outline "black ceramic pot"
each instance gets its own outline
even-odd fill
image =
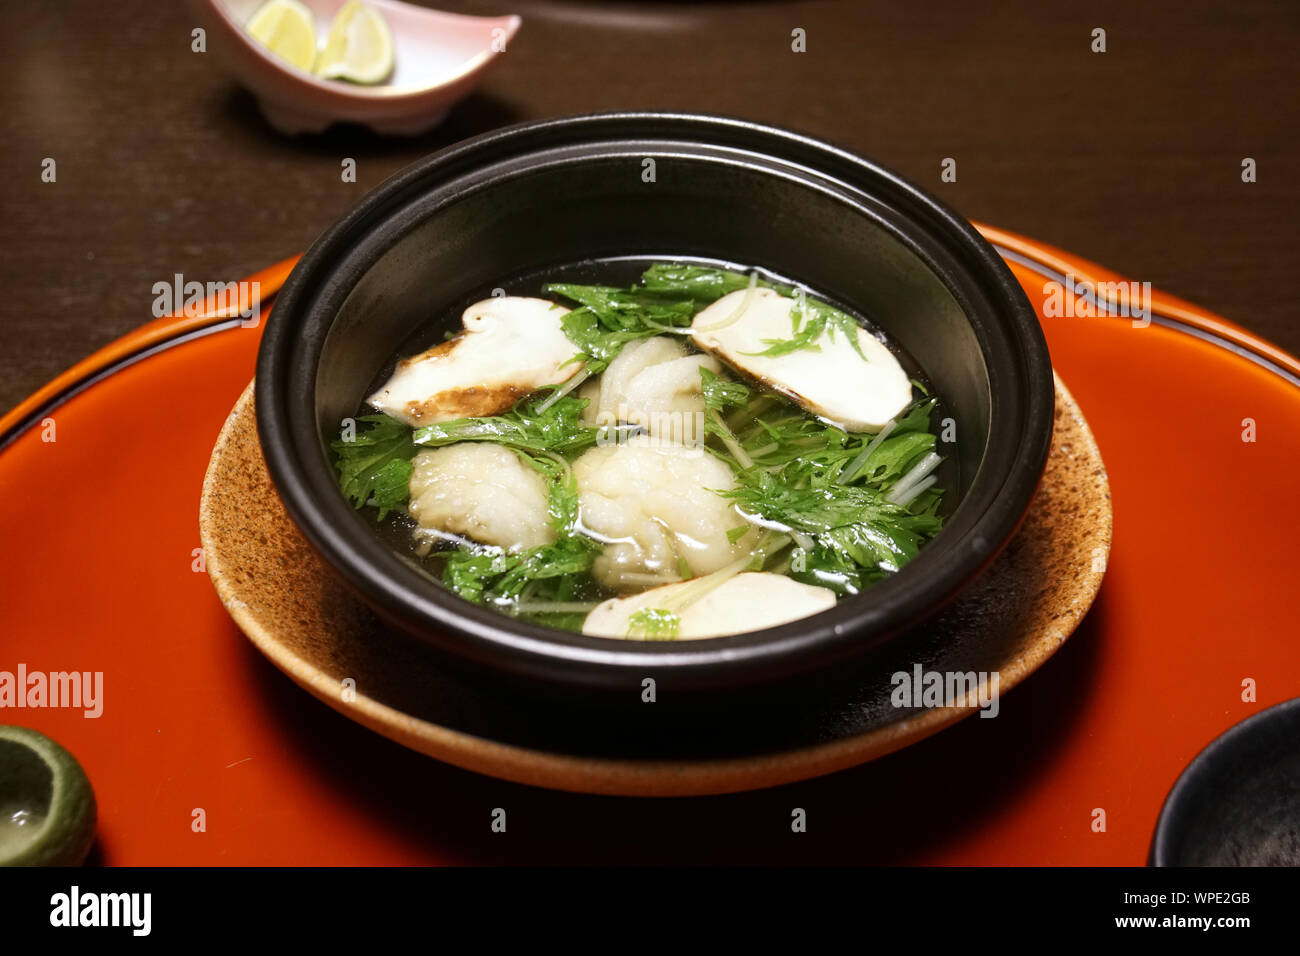
[[[1054,393],[1049,356],[1035,314],[1004,263],[971,225],[914,185],[869,161],[804,136],[743,121],[696,115],[611,113],[536,122],[485,134],[439,152],[393,176],[318,239],[300,261],[275,303],[258,358],[256,396],[259,433],[271,475],[292,517],[331,566],[381,617],[458,661],[538,687],[633,691],[647,675],[683,695],[768,686],[845,665],[941,608],[987,566],[1019,525],[1044,467],[1053,423]],[[759,632],[690,642],[632,642],[582,636],[527,624],[463,601],[378,539],[371,516],[355,512],[340,494],[326,445],[400,347],[440,338],[430,323],[519,276],[555,267],[625,256],[692,257],[758,266],[800,282],[868,316],[917,361],[957,422],[957,459],[948,501],[955,503],[942,533],[897,575],[815,617]]]

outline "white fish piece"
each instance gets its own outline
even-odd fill
[[[373,407],[415,427],[466,417],[490,416],[505,412],[523,397],[540,388],[563,383],[583,368],[582,362],[570,362],[579,351],[565,334],[560,321],[570,310],[547,299],[505,296],[486,299],[469,306],[462,315],[463,330],[451,339],[410,358],[400,360],[391,378],[366,401]]]
[[[540,474],[509,449],[489,443],[464,442],[419,452],[413,459],[408,511],[423,530],[467,537],[481,543],[519,551],[552,543],[557,536],[549,521],[547,484]]]
[[[858,341],[867,360],[861,358],[838,329],[832,342],[829,331],[818,340],[819,351],[801,350],[778,356],[756,355],[769,347],[767,340],[784,340],[792,337],[791,309],[797,301],[766,288],[730,292],[700,312],[693,320],[694,342],[749,377],[758,380],[783,393],[825,421],[850,432],[876,432],[906,409],[913,399],[911,381],[891,352],[865,329],[858,329]],[[750,295],[749,304],[735,321],[729,321]]]
[[[678,615],[679,627],[676,637],[680,639],[698,639],[750,632],[800,619],[833,607],[837,601],[834,592],[828,589],[799,582],[779,574],[767,572],[744,572],[730,579],[679,609],[674,609],[674,598],[696,585],[690,581],[661,586],[629,597],[608,599],[589,612],[583,624],[583,634],[628,639],[633,614],[641,610],[665,608]]]
[[[681,578],[678,566],[683,559],[693,576],[718,570],[748,551],[748,537],[732,543],[726,532],[746,523],[731,502],[712,491],[734,488],[735,480],[729,467],[702,449],[664,443],[648,435],[639,435],[625,442],[590,448],[572,464],[579,492],[579,520],[581,527],[606,546],[593,565],[592,575],[608,588],[627,590]]]
[[[684,344],[669,336],[658,336],[627,343],[601,376],[594,421],[601,426],[622,423],[644,426],[650,435],[678,443],[702,445],[705,438],[703,427],[704,401],[702,391],[701,366],[716,374],[721,370],[718,361],[710,355],[688,352]]]

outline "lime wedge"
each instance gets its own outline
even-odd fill
[[[0,866],[68,866],[82,864],[93,843],[96,819],[96,804],[92,788],[82,768],[71,754],[48,737],[28,729],[12,726],[0,726]]]
[[[388,24],[377,10],[359,0],[350,0],[339,11],[332,23],[324,46],[316,60],[314,72],[325,78],[346,80],[361,84],[377,84],[383,82],[392,72],[395,62],[393,37]]]
[[[317,44],[314,17],[311,11],[298,0],[270,0],[255,11],[246,25],[246,31],[275,54],[299,69],[310,71],[315,60]]]

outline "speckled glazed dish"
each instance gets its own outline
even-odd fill
[[[648,672],[678,698],[807,682],[848,667],[881,644],[933,615],[986,569],[1019,525],[1044,467],[1054,418],[1052,373],[1043,334],[1027,298],[999,256],[971,225],[910,183],[863,159],[792,133],[735,120],[671,114],[602,114],[526,124],[464,141],[402,171],[364,199],[305,253],[282,290],[262,341],[257,368],[257,422],[269,472],[289,514],[315,549],[380,616],[453,660],[535,690],[594,691],[634,700]],[[816,616],[757,632],[699,641],[618,641],[543,628],[464,601],[383,542],[340,494],[326,443],[344,417],[354,415],[370,384],[404,341],[512,278],[545,269],[626,256],[688,257],[758,266],[793,279],[870,317],[920,368],[957,422],[956,478],[945,490],[951,512],[942,532],[900,573]]]
[[[846,686],[822,686],[813,705],[775,698],[754,709],[717,708],[683,734],[671,719],[672,700],[656,702],[653,722],[638,718],[645,705],[607,706],[595,720],[591,712],[553,699],[544,707],[442,666],[420,647],[385,637],[384,626],[339,582],[290,520],[269,482],[254,428],[253,388],[246,389],[218,438],[204,486],[200,520],[206,565],[226,609],[261,652],[312,694],[353,719],[413,749],[469,769],[533,785],[585,792],[662,796],[729,792],[764,787],[839,770],[897,750],[978,711],[969,705],[915,711],[891,706],[891,676],[900,671],[998,672],[998,694],[1020,682],[1056,651],[1090,607],[1102,581],[1110,545],[1111,509],[1107,475],[1091,433],[1071,395],[1058,383],[1052,455],[1021,530],[985,575],[937,620],[879,650]]]

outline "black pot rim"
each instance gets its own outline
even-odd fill
[[[714,690],[762,683],[831,666],[862,653],[865,633],[877,644],[931,616],[990,564],[1018,526],[1046,464],[1054,414],[1054,386],[1049,354],[1036,314],[1006,264],[971,224],[934,198],[882,166],[808,136],[740,119],[684,113],[619,111],[529,122],[488,132],[439,151],[391,176],[318,238],[297,264],[277,298],[260,346],[256,371],[256,420],[268,470],[292,519],[323,558],[383,617],[443,650],[501,673],[573,687],[625,687],[648,674],[670,674],[681,690]],[[613,143],[644,142],[648,150],[665,140],[744,151],[789,168],[791,174],[875,200],[884,192],[893,207],[904,209],[917,231],[893,233],[934,266],[918,243],[937,242],[958,264],[964,281],[1000,319],[1019,355],[984,354],[986,364],[1002,368],[1002,421],[990,420],[990,447],[964,500],[945,530],[897,575],[815,617],[758,632],[691,642],[630,642],[561,632],[510,619],[429,584],[355,520],[325,456],[315,414],[315,366],[332,316],[321,315],[317,300],[351,288],[333,272],[342,257],[365,243],[377,249],[410,226],[412,201],[441,184],[526,162],[530,151],[589,150],[594,156]],[[968,301],[937,271],[965,308]]]

